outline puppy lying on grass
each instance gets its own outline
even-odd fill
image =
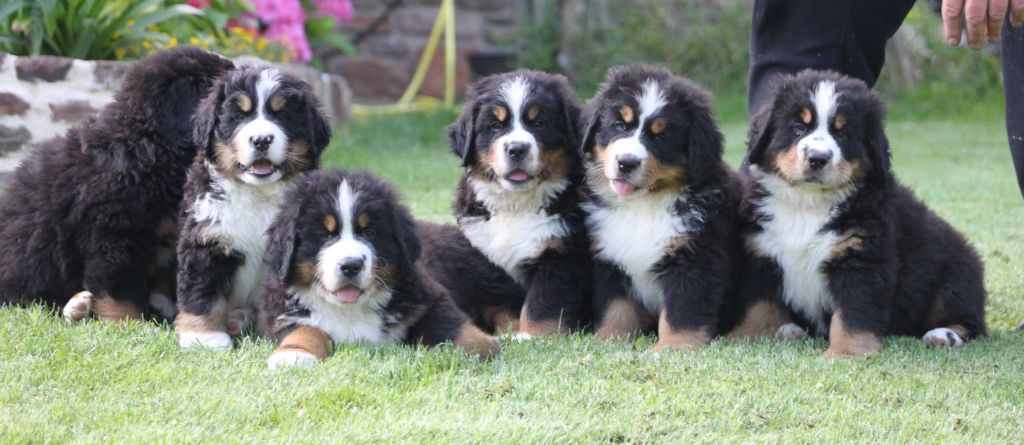
[[[378,344],[419,342],[428,346],[450,341],[458,347],[485,359],[499,352],[499,345],[495,338],[480,331],[453,302],[444,287],[435,282],[418,263],[421,250],[413,219],[391,186],[366,173],[325,172],[317,171],[302,175],[285,196],[283,207],[269,229],[266,257],[272,276],[264,295],[261,319],[279,345],[267,362],[270,368],[313,364],[327,356],[330,342],[366,342]]]

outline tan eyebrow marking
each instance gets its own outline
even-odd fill
[[[807,108],[803,108],[800,113],[801,119],[803,123],[809,125],[811,122],[813,117],[811,111]]]
[[[333,233],[337,230],[337,221],[335,217],[331,214],[326,214],[323,220],[323,223],[328,232]]]
[[[664,131],[667,126],[667,119],[663,117],[659,117],[654,120],[651,124],[650,129],[652,133],[656,135],[660,134]]]
[[[834,119],[834,125],[837,130],[841,130],[846,123],[847,120],[844,114],[837,114],[835,118]]]
[[[528,120],[532,121],[536,119],[538,116],[540,111],[540,107],[535,105],[536,106],[531,107],[527,112],[527,116]]]
[[[276,95],[271,98],[270,102],[270,106],[272,110],[276,112],[282,110],[288,99],[282,95]]]
[[[619,110],[619,112],[624,122],[628,124],[632,122],[634,118],[634,110],[627,105],[623,105]]]
[[[357,224],[360,229],[365,229],[369,226],[370,219],[368,214],[364,212],[365,213],[360,213],[357,217]]]
[[[508,116],[508,112],[506,108],[502,106],[494,106],[491,111],[494,116],[501,122],[505,122]]]
[[[236,96],[236,103],[239,109],[243,112],[248,113],[252,108],[252,100],[248,95],[244,94],[239,94],[241,95]]]

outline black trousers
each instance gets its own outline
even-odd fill
[[[763,104],[772,78],[776,75],[794,73],[806,68],[829,69],[863,80],[871,87],[875,84],[884,63],[886,43],[898,29],[914,4],[913,0],[755,0],[750,45],[750,71],[748,97],[749,115],[753,115]],[[1011,153],[1020,190],[1024,196],[1024,26],[1014,29],[1007,23],[1003,30],[1002,38],[1004,81],[1006,104],[1006,123]]]

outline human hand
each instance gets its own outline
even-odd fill
[[[968,46],[973,49],[980,49],[984,41],[993,42],[997,40],[1004,20],[1009,11],[1012,26],[1016,27],[1024,23],[1024,0],[943,0],[941,10],[944,34],[949,45],[954,46],[960,44],[962,33],[962,23],[966,21]]]

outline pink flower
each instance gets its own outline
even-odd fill
[[[268,25],[264,35],[269,39],[276,40],[291,48],[297,61],[307,61],[311,58],[312,54],[305,32],[304,26],[306,17],[302,6],[299,0],[253,0],[252,2],[260,19]]]
[[[353,18],[353,9],[350,0],[314,0],[319,15],[324,16],[332,16],[341,21],[347,21]]]

